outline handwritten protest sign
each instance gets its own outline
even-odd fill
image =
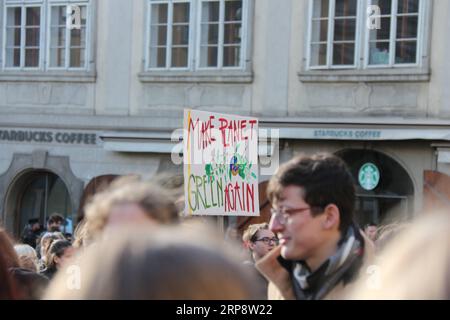
[[[258,175],[258,120],[253,118],[190,110],[184,110],[184,157],[185,213],[189,215],[253,216],[259,216]]]

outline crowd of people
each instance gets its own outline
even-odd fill
[[[415,221],[380,227],[372,223],[361,227],[356,224],[354,215],[355,189],[353,178],[346,165],[339,157],[329,154],[299,155],[280,167],[270,180],[267,190],[267,196],[272,207],[270,222],[250,225],[243,233],[241,244],[230,241],[215,228],[194,217],[184,217],[180,212],[180,194],[172,191],[167,182],[145,181],[138,177],[126,177],[116,180],[105,190],[93,196],[85,208],[85,218],[76,227],[73,236],[62,232],[65,219],[59,214],[52,214],[43,229],[37,219],[30,220],[20,239],[13,239],[0,225],[0,299],[233,299],[286,299],[309,300],[334,299],[450,299],[450,216],[447,212],[423,215]],[[243,247],[246,251],[245,258],[240,254]]]

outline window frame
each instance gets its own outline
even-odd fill
[[[357,4],[355,22],[355,39],[354,63],[351,65],[333,65],[334,42],[335,44],[334,36],[336,16],[335,17],[336,0],[329,0],[329,4],[327,20],[328,20],[327,31],[327,39],[326,44],[327,48],[326,65],[311,66],[312,53],[311,49],[313,44],[312,39],[313,23],[314,0],[309,0],[308,30],[307,45],[307,63],[308,69],[312,70],[349,69],[353,69],[358,67],[359,55],[361,45],[360,40],[360,27],[361,19],[357,18],[360,16],[361,5],[359,0],[356,1]],[[354,16],[346,16],[343,18],[349,18]]]
[[[335,0],[329,0],[328,24],[327,43],[327,64],[322,66],[315,66],[311,65],[312,59],[312,40],[313,22],[314,0],[309,0],[308,6],[307,35],[306,51],[305,54],[306,60],[305,71],[343,70],[366,71],[374,71],[382,69],[396,69],[421,68],[423,65],[421,58],[425,50],[424,45],[426,44],[425,33],[425,25],[426,15],[429,14],[424,0],[419,0],[418,12],[417,15],[418,19],[416,63],[400,64],[395,62],[395,47],[397,42],[396,31],[397,33],[398,0],[392,0],[391,17],[391,26],[389,44],[390,46],[394,45],[394,50],[390,51],[389,64],[377,65],[373,65],[369,64],[370,56],[370,31],[366,26],[366,22],[368,17],[365,8],[371,4],[373,0],[357,0],[357,10],[355,40],[355,61],[354,65],[341,66],[331,64],[333,56],[334,21]],[[401,16],[406,16],[409,14],[401,14]],[[395,8],[395,16],[393,14]]]
[[[381,65],[370,64],[370,30],[366,27],[364,42],[365,49],[364,50],[364,69],[375,69],[398,68],[413,68],[421,66],[420,58],[422,55],[423,46],[425,35],[423,29],[423,21],[425,17],[425,9],[423,0],[418,0],[419,2],[417,17],[418,17],[417,33],[416,44],[417,42],[416,57],[416,62],[404,64],[395,63],[397,38],[397,30],[398,26],[397,22],[398,14],[398,0],[391,0],[392,4],[390,16],[391,20],[389,44],[390,49],[389,56],[389,64],[379,64]],[[371,5],[373,0],[367,0],[367,5]],[[401,16],[411,16],[414,14],[401,14]],[[367,14],[365,14],[363,18],[367,19]]]
[[[146,0],[147,6],[145,11],[146,19],[146,28],[144,44],[145,44],[144,55],[144,65],[143,63],[144,72],[141,78],[145,81],[145,74],[155,73],[156,74],[166,72],[177,74],[183,73],[188,74],[227,72],[231,73],[238,72],[242,73],[248,71],[248,67],[249,41],[250,37],[248,33],[251,20],[249,14],[254,0],[242,0],[241,36],[239,60],[239,66],[223,67],[223,58],[224,38],[223,31],[225,24],[224,20],[225,12],[225,0],[162,0]],[[188,59],[188,66],[183,68],[171,67],[167,59],[165,67],[150,67],[150,48],[151,40],[150,36],[151,32],[151,5],[159,3],[173,3],[176,2],[186,2],[190,4]],[[220,2],[219,33],[218,67],[202,67],[200,59],[201,37],[201,12],[203,2]],[[167,33],[168,38],[170,37],[168,28]],[[169,42],[165,45],[168,49]],[[168,25],[170,20],[168,16]],[[166,60],[168,55],[166,51]]]
[[[27,73],[37,81],[47,81],[52,74],[64,74],[68,77],[59,78],[55,78],[55,81],[65,81],[90,82],[95,80],[95,68],[93,58],[95,43],[93,43],[95,36],[91,34],[95,24],[93,20],[95,15],[96,0],[0,0],[0,9],[4,11],[0,19],[2,29],[1,36],[2,49],[0,54],[1,62],[0,78],[21,80],[21,76]],[[70,60],[65,62],[69,67],[50,67],[50,43],[51,13],[50,11],[52,6],[57,6],[59,5],[85,5],[87,10],[86,21],[86,36],[85,63],[83,67],[70,67]],[[6,46],[7,37],[6,33],[7,7],[35,7],[40,5],[41,15],[40,26],[39,63],[39,67],[7,67]],[[66,34],[71,32],[66,29]]]
[[[44,18],[45,13],[43,9],[44,4],[44,0],[30,1],[8,1],[4,0],[2,7],[3,11],[2,32],[2,70],[9,71],[34,71],[41,70],[43,63],[43,50],[44,36],[42,32],[44,24],[45,16]],[[39,50],[38,67],[26,67],[25,64],[26,32],[26,9],[31,7],[39,7],[40,11],[39,38]],[[20,56],[19,60],[20,62],[18,67],[7,67],[7,16],[8,8],[21,8],[20,43]]]
[[[48,18],[46,21],[46,33],[48,40],[46,43],[46,70],[53,71],[57,71],[61,70],[66,71],[87,71],[89,67],[91,40],[91,18],[92,6],[91,1],[87,0],[49,0],[47,6],[47,11]],[[67,27],[65,30],[65,44],[64,49],[66,50],[65,59],[65,65],[62,67],[51,67],[51,38],[52,18],[51,11],[53,7],[63,6],[67,6],[70,5],[86,6],[86,35],[85,44],[86,42],[84,57],[84,67],[70,67],[70,36],[71,31]]]
[[[192,0],[172,0],[168,1],[162,0],[147,0],[146,17],[147,17],[146,21],[145,44],[145,71],[160,71],[165,70],[182,71],[191,69],[192,51],[192,41],[193,33],[191,21],[188,22],[189,31],[188,42],[188,59],[186,67],[172,67],[172,47],[173,42],[172,35],[174,23],[173,22],[173,9],[174,3],[189,3],[189,20],[191,19],[193,12]],[[150,59],[151,49],[151,29],[152,23],[151,19],[152,11],[152,4],[168,4],[167,22],[166,41],[165,49],[166,47],[165,67],[151,67],[150,65],[151,57]]]
[[[218,46],[217,67],[202,67],[201,64],[201,27],[202,23],[201,19],[202,11],[202,6],[204,2],[216,2],[213,0],[197,0],[198,5],[196,19],[197,17],[196,26],[197,30],[196,35],[196,69],[201,71],[202,70],[240,70],[244,69],[245,61],[244,59],[246,50],[247,40],[248,16],[248,0],[242,0],[241,28],[241,32],[240,55],[239,54],[240,66],[223,67],[224,49],[226,46],[224,42],[225,26],[225,4],[226,0],[219,0],[219,15]]]

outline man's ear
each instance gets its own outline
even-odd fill
[[[250,241],[248,243],[248,248],[252,251],[254,251],[255,243]]]
[[[334,229],[338,230],[339,229],[340,221],[340,211],[338,207],[334,204],[331,204],[327,205],[323,213],[324,217],[322,225],[325,229],[329,230]]]

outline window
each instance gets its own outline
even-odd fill
[[[357,0],[313,0],[312,22],[311,35],[311,67],[352,66],[355,64],[356,43],[357,9]]]
[[[5,29],[6,39],[6,52],[5,57],[6,63],[6,67],[31,68],[37,68],[40,66],[41,26],[41,6],[37,5],[29,6],[21,5],[23,6],[8,6],[6,9],[6,25]]]
[[[245,42],[243,38],[245,27],[244,19],[248,0],[149,0],[149,14],[148,51],[146,59],[146,70],[153,70],[163,69],[170,70],[230,69],[242,69],[245,50]]]
[[[202,1],[201,11],[200,52],[200,60],[199,58],[200,67],[211,67],[215,68],[230,67],[240,67],[240,62],[242,19],[242,1]]]
[[[407,64],[415,64],[418,60],[418,44],[419,22],[419,0],[372,0],[370,4],[379,6],[381,10],[380,23],[381,21],[381,28],[368,31],[369,35],[368,56],[368,65],[373,66],[381,65],[384,66],[389,66]]]
[[[179,2],[169,1],[152,1],[150,8],[150,48],[149,52],[150,56],[150,68],[186,68],[188,65],[190,26],[189,27],[190,9],[190,1]]]
[[[89,28],[88,20],[89,12],[89,0],[74,1],[38,0],[21,1],[15,0],[4,0],[4,38],[3,69],[34,70],[68,70],[87,69],[88,45],[87,37]]]
[[[311,0],[308,54],[308,65],[310,69],[337,69],[387,67],[416,66],[419,62],[420,37],[421,9],[421,0]],[[379,29],[369,29],[367,22],[368,17],[366,10],[370,6],[377,6],[380,10],[379,15],[371,17],[379,19]]]
[[[80,28],[67,28],[67,13],[72,12],[72,8],[65,5],[58,4],[50,6],[49,47],[49,68],[62,68],[66,69],[73,68],[86,68],[86,48],[87,44],[86,40],[87,28],[87,5],[79,4],[75,5],[79,8],[80,18]]]

